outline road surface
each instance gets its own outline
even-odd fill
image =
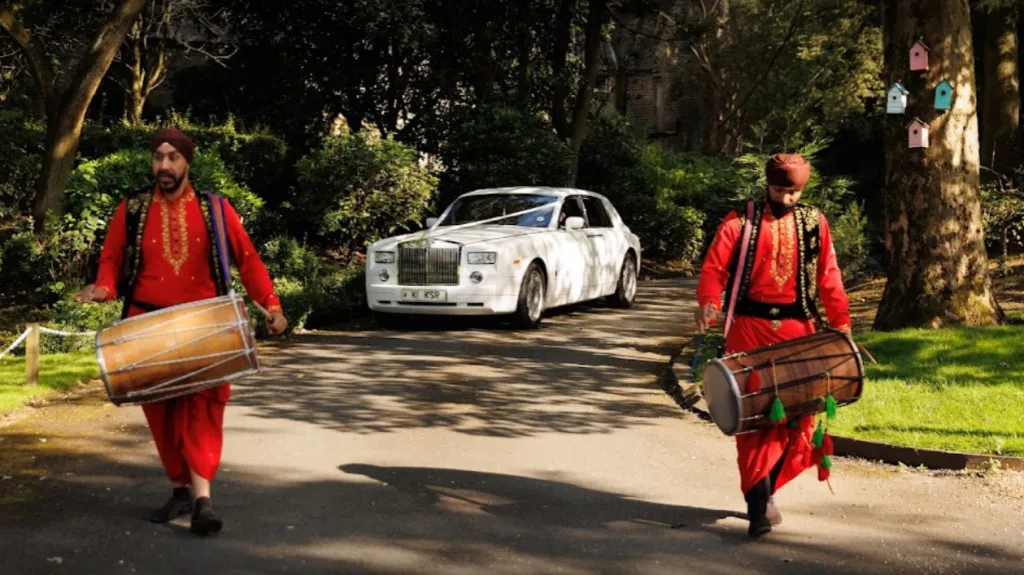
[[[74,400],[40,409],[0,430],[0,574],[323,573],[568,574],[901,573],[1020,573],[1024,564],[1024,523],[1019,474],[999,474],[990,478],[913,471],[839,459],[833,470],[834,495],[808,472],[776,497],[786,521],[763,541],[748,541],[732,443],[710,424],[680,410],[656,385],[657,374],[685,338],[694,304],[692,281],[658,281],[643,284],[636,309],[625,311],[586,306],[548,318],[541,330],[523,334],[486,322],[465,321],[432,329],[381,331],[361,327],[302,335],[268,350],[264,375],[237,384],[228,412],[224,459],[213,499],[226,524],[221,535],[201,540],[187,532],[187,519],[162,527],[143,520],[169,494],[139,408],[110,406],[97,388]]]

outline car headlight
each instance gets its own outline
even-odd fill
[[[395,263],[395,253],[390,251],[378,251],[380,252],[375,252],[374,261],[379,264],[391,264]]]
[[[496,264],[497,255],[496,252],[470,252],[467,256],[467,260],[469,264],[477,265],[486,264]]]

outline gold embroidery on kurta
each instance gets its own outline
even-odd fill
[[[783,220],[772,218],[770,226],[772,237],[772,253],[770,265],[770,274],[781,292],[787,281],[791,278],[794,271],[793,261],[794,255],[794,242],[792,225],[790,224],[791,218],[784,217]]]
[[[163,252],[164,259],[172,266],[175,275],[179,275],[181,268],[188,259],[189,251],[187,236],[187,205],[193,197],[192,192],[173,203],[167,201],[161,193],[156,196],[161,205]]]

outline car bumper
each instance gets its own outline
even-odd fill
[[[367,299],[369,308],[375,312],[417,315],[453,315],[472,316],[503,315],[513,313],[516,309],[518,302],[518,293],[492,285],[426,286],[403,286],[371,284],[367,286]],[[428,290],[442,291],[445,295],[443,301],[412,301],[407,297],[403,297],[403,291],[418,290],[421,296]]]

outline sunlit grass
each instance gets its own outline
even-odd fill
[[[1000,455],[1024,455],[1024,353],[1019,349],[1024,327],[959,328],[938,330],[908,330],[897,332],[868,332],[856,336],[880,363],[867,366],[867,380],[863,397],[858,403],[842,408],[831,426],[836,434],[906,446]]]
[[[78,384],[86,382],[98,376],[98,370],[95,354],[91,352],[77,352],[77,353],[43,354],[40,359],[40,377],[38,386],[30,387],[25,385],[25,357],[6,357],[0,361],[0,414],[5,414],[26,404],[34,398],[43,397],[58,392],[64,392]]]

